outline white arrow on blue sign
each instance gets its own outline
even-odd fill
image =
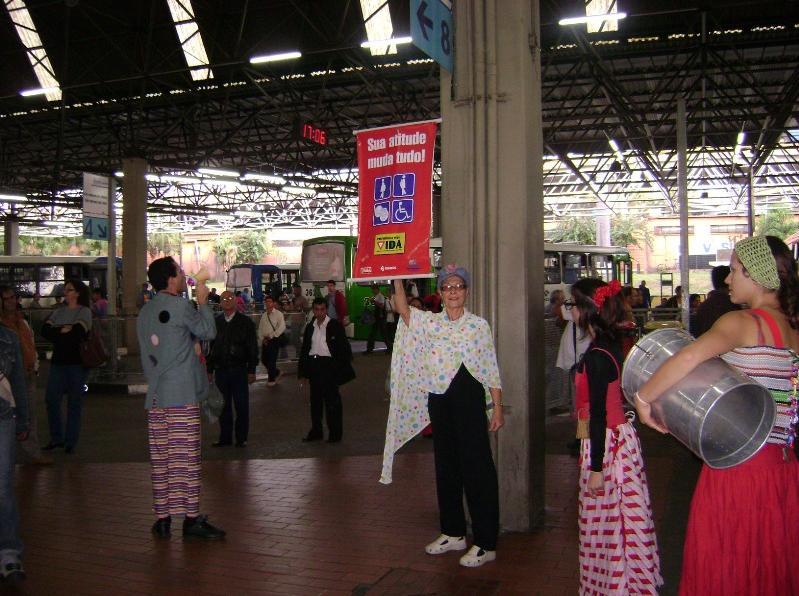
[[[411,36],[414,44],[448,71],[452,72],[453,66],[453,25],[451,3],[440,0],[411,0],[410,7]]]

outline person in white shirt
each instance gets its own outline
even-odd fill
[[[338,387],[355,378],[355,372],[352,366],[352,351],[341,322],[327,316],[327,299],[321,297],[314,299],[312,308],[314,317],[305,329],[302,348],[298,368],[298,378],[310,380],[311,429],[303,439],[304,443],[323,439],[323,430],[322,426],[323,412],[327,422],[329,443],[341,442],[343,431],[343,409]]]
[[[272,296],[267,295],[264,300],[265,311],[260,320],[258,330],[258,339],[261,346],[261,360],[267,369],[268,375],[267,386],[274,386],[278,381],[281,373],[277,366],[277,361],[279,350],[288,343],[288,339],[285,335],[286,327],[283,313],[275,307],[275,302]]]

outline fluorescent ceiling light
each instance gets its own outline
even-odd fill
[[[240,172],[233,170],[210,168],[202,167],[204,168],[198,168],[197,173],[212,176],[240,177]]]
[[[607,21],[617,21],[627,17],[626,13],[622,12],[616,13],[609,13],[566,18],[559,20],[558,24],[562,26],[566,26],[580,24],[595,24]]]
[[[617,142],[613,139],[609,139],[609,144],[611,148],[612,148],[614,152],[619,152],[619,146]]]
[[[199,178],[185,176],[173,175],[160,175],[160,180],[164,182],[182,183],[191,184],[197,184],[203,181]]]
[[[388,2],[385,0],[360,0],[361,8],[368,41],[377,41],[390,39],[393,35],[393,27]],[[392,54],[396,54],[396,46],[384,44],[374,46],[369,48],[373,56]]]
[[[203,80],[213,78],[213,73],[209,67],[209,61],[199,28],[195,18],[194,11],[191,0],[167,0],[171,15],[186,62],[193,80]]]
[[[0,201],[11,202],[27,202],[27,197],[23,195],[11,194],[0,194]]]
[[[146,180],[152,182],[159,182],[160,180],[159,176],[154,174],[146,174],[145,177]]]
[[[251,57],[248,61],[252,64],[256,64],[295,59],[301,58],[302,54],[298,51],[291,51],[287,52],[265,55]]]
[[[377,48],[389,45],[399,45],[412,43],[412,37],[408,36],[402,37],[388,39],[378,40],[368,40],[361,43],[361,47],[369,49],[372,48]]]
[[[738,133],[736,142],[738,146],[742,145],[745,139],[746,133],[742,131]]]
[[[124,172],[120,170],[114,172],[114,176],[117,177],[121,178],[124,177]]]
[[[246,173],[242,178],[242,180],[247,181],[256,181],[270,183],[278,185],[283,185],[286,183],[286,179],[282,177],[274,175],[261,174],[253,173]]]
[[[209,214],[209,217],[222,221],[231,221],[236,219],[235,216],[226,214],[219,214],[213,213],[215,214]]]
[[[291,185],[287,185],[282,188],[283,191],[288,193],[299,194],[312,195],[316,194],[316,190],[312,188],[292,186]]]
[[[56,86],[57,87],[37,88],[28,89],[20,91],[20,95],[25,97],[29,97],[39,95],[46,95],[58,92],[60,97],[60,89]]]
[[[235,215],[242,217],[261,217],[265,214],[263,212],[240,210],[235,211]]]
[[[35,94],[45,94],[48,101],[58,101],[62,96],[59,83],[55,77],[54,70],[31,17],[24,0],[5,0],[3,3],[14,25],[19,38],[25,47],[26,52],[42,91]]]

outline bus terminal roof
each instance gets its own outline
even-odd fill
[[[353,130],[440,116],[439,67],[411,45],[396,46],[396,53],[375,55],[360,46],[367,34],[361,2],[301,0],[153,0],[134,2],[87,0],[16,0],[4,3],[0,54],[0,194],[25,194],[26,202],[0,201],[0,217],[17,216],[28,234],[75,234],[80,216],[83,171],[113,175],[127,156],[143,156],[151,167],[147,215],[152,231],[224,230],[286,226],[347,228],[356,221],[357,177]],[[799,126],[795,118],[799,88],[799,3],[794,0],[617,1],[616,6],[628,14],[615,31],[588,33],[584,27],[560,27],[558,19],[585,11],[584,0],[541,0],[541,27],[545,205],[546,218],[613,212],[673,213],[676,201],[675,105],[678,97],[686,98],[688,119],[689,201],[691,214],[744,214],[750,166],[757,189],[758,210],[780,205],[796,210],[799,193]],[[390,16],[390,35],[409,33],[409,0],[388,0],[387,11],[368,18],[374,24]],[[19,95],[22,90],[40,87],[30,58],[55,79],[60,99]],[[308,122],[327,131],[325,146],[301,141],[294,131],[298,122]],[[252,64],[250,57],[286,50],[302,51],[298,60]],[[200,167],[221,168],[252,175],[248,180],[194,175]],[[436,169],[434,192],[440,192],[440,172]],[[201,39],[202,51],[188,43]]]

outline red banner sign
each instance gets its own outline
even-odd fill
[[[353,271],[353,279],[358,280],[429,276],[431,269],[429,250],[429,239],[431,228],[433,155],[438,121],[428,121],[360,131],[356,132],[359,170],[359,222],[357,251]]]

